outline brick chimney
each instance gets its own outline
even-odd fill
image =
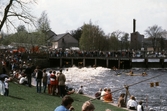
[[[136,29],[136,21],[137,20],[133,19],[133,33],[135,33]]]

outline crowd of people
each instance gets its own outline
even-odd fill
[[[52,57],[135,57],[135,52],[129,51],[121,51],[123,52],[119,51],[103,51],[95,50],[91,51],[75,50],[68,50],[57,49],[49,51],[49,55]]]
[[[32,78],[33,76],[36,81],[36,84],[35,84],[37,91],[37,93],[45,93],[47,88],[48,88],[48,93],[52,95],[55,95],[55,91],[56,91],[56,95],[62,96],[62,97],[67,94],[71,94],[74,93],[74,90],[70,91],[69,90],[65,85],[65,83],[66,79],[64,73],[63,75],[62,70],[56,72],[55,70],[49,72],[51,73],[47,73],[45,69],[41,69],[41,67],[39,66],[35,66],[31,60],[31,59],[29,56],[23,57],[23,53],[19,52],[3,51],[1,52],[0,53],[0,59],[2,68],[1,71],[2,74],[6,74],[11,77],[14,82],[19,84],[24,85],[31,87],[32,85]],[[7,84],[4,78],[0,78],[1,80],[0,82],[4,82],[1,85]],[[2,95],[6,94],[4,93],[3,92],[5,92],[4,89],[2,93],[1,89]],[[8,87],[7,85],[5,86]],[[28,53],[27,55],[29,55]],[[3,87],[5,87],[4,85]]]
[[[26,61],[23,61],[21,54],[17,53],[19,54],[1,54],[2,71],[3,74],[7,73],[8,70],[11,77],[12,78],[1,78],[0,81],[0,94],[3,95],[8,96],[9,94],[9,87],[8,82],[12,80],[13,81],[19,84],[29,86],[27,87],[32,87],[32,77],[35,78],[36,82],[36,92],[39,93],[48,93],[49,95],[62,97],[62,105],[56,108],[55,111],[62,111],[58,109],[63,109],[65,108],[71,111],[75,108],[71,108],[71,105],[74,100],[69,96],[66,96],[75,93],[75,89],[74,88],[70,88],[65,84],[66,80],[66,76],[62,73],[62,68],[58,71],[54,70],[47,71],[46,69],[41,69],[41,67],[40,66],[36,66],[32,63],[28,57]],[[138,105],[135,99],[134,96],[126,103],[124,99],[125,94],[121,94],[118,100],[118,107],[126,107],[132,110],[143,111],[142,101],[140,101]],[[113,102],[112,96],[112,92],[110,88],[105,88],[102,90],[101,88],[95,95],[96,98],[105,102]],[[89,101],[88,101],[84,103],[82,107],[82,111],[94,111],[95,109],[94,105]],[[103,52],[96,52],[92,53],[84,52],[83,54],[91,54],[91,56],[96,56],[96,54],[100,56],[104,55]],[[80,94],[84,94],[83,86],[81,85],[77,92],[76,93]],[[106,111],[111,111],[110,109],[106,109]],[[83,56],[82,53],[80,56]]]
[[[132,95],[131,95],[129,100],[128,100],[126,104],[125,97],[125,93],[121,93],[118,99],[117,105],[118,107],[127,108],[130,110],[143,111],[144,111],[144,108],[142,104],[143,102],[140,100],[138,103],[136,100],[134,96]],[[101,100],[105,102],[108,102],[113,103],[112,94],[112,92],[110,88],[104,88],[103,91],[101,87],[99,90],[99,92],[98,90],[95,94],[96,99]]]

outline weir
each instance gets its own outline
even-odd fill
[[[49,60],[50,66],[53,67],[70,67],[74,65],[80,67],[89,67],[89,66],[93,67],[97,67],[99,66],[104,67],[111,68],[115,66],[116,68],[123,69],[129,69],[134,67],[139,68],[166,68],[167,66],[167,59],[165,58],[125,58],[117,57],[119,58],[105,57],[50,57]]]

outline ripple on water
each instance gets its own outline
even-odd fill
[[[112,88],[110,89],[114,92],[113,94],[113,98],[115,102],[116,103],[120,93],[124,92],[125,93],[126,91],[124,87],[124,85],[132,85],[132,86],[129,87],[129,92],[136,97],[137,101],[141,100],[145,101],[144,102],[145,109],[153,108],[157,110],[161,109],[161,111],[166,110],[167,108],[167,101],[165,100],[167,97],[167,93],[166,95],[167,89],[167,84],[166,77],[167,79],[166,69],[162,69],[156,68],[152,69],[148,69],[134,68],[132,69],[135,74],[142,74],[140,73],[145,72],[149,75],[147,76],[128,76],[124,73],[129,72],[129,70],[119,70],[116,72],[109,69],[108,68],[98,67],[96,69],[91,67],[87,68],[86,67],[82,68],[72,67],[73,68],[68,68],[67,72],[64,68],[63,72],[66,76],[67,80],[66,84],[71,87],[75,88],[77,90],[82,84],[84,87],[84,92],[90,96],[94,96],[95,92],[99,90],[99,88],[103,88],[105,87]],[[160,86],[156,87],[150,87],[150,82],[159,82]],[[162,73],[162,76],[161,76],[145,81],[142,80],[145,80],[151,78]],[[132,84],[139,82],[144,81],[135,85]],[[122,75],[117,75],[117,73],[119,73]],[[117,89],[122,89],[120,90]]]

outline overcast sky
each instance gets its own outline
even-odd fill
[[[71,30],[75,30],[80,27],[85,23],[89,23],[90,19],[94,25],[99,25],[100,28],[104,31],[106,35],[113,32],[114,31],[118,30],[123,31],[129,33],[129,34],[133,32],[133,19],[136,19],[136,29],[139,33],[144,34],[144,31],[149,27],[155,25],[161,26],[163,30],[164,29],[167,30],[167,0],[38,0],[38,4],[32,9],[36,16],[40,17],[42,11],[46,11],[48,15],[48,19],[50,20],[50,24],[51,28],[55,33],[59,34],[71,31]]]

